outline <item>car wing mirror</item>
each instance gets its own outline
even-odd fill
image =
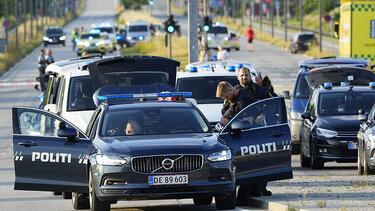
[[[289,91],[283,91],[282,96],[284,96],[284,99],[290,99],[291,98],[290,93]]]
[[[242,120],[234,122],[231,124],[231,126],[232,135],[239,135],[242,130],[249,129],[251,128],[251,123],[249,121],[245,120]]]
[[[301,118],[304,119],[310,119],[311,121],[311,113],[308,111],[301,113]]]
[[[358,116],[358,120],[364,122],[366,122],[368,118],[369,117],[365,114],[359,114]]]
[[[66,127],[66,123],[64,122],[60,122],[58,131],[57,132],[57,136],[60,137],[65,137],[71,142],[76,142],[77,140],[77,131],[73,128]]]

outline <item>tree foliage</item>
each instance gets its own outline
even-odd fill
[[[125,9],[129,9],[127,8],[134,9],[140,9],[142,5],[144,5],[148,3],[148,0],[121,0],[121,4],[124,5]]]

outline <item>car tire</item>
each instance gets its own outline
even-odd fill
[[[363,163],[362,160],[362,156],[360,155],[364,154],[362,152],[362,147],[360,143],[360,140],[358,144],[359,145],[358,148],[358,154],[357,163],[358,171],[358,175],[363,175],[364,171],[364,169],[362,163]]]
[[[94,184],[93,179],[92,170],[90,167],[89,174],[89,199],[90,203],[91,211],[110,211],[110,203],[102,201],[99,200],[96,196]]]
[[[309,167],[310,165],[310,159],[306,157],[303,151],[302,146],[301,144],[300,149],[300,161],[301,167]]]
[[[203,197],[193,198],[193,201],[195,205],[211,205],[213,198],[212,196],[205,196]]]
[[[322,169],[324,166],[324,162],[317,158],[317,157],[313,151],[314,146],[313,146],[310,141],[310,165],[311,169]]]
[[[90,207],[90,202],[87,194],[83,193],[72,192],[72,203],[73,207],[75,210],[84,209],[89,209]]]
[[[62,46],[65,46],[65,42],[64,43],[63,41]]]
[[[241,49],[239,48],[235,48],[236,51],[239,51]]]
[[[234,209],[236,205],[236,188],[235,188],[234,189],[228,196],[222,197],[215,197],[215,204],[217,209],[219,210],[230,209]],[[235,184],[234,186],[235,187]]]
[[[57,196],[58,195],[62,195],[62,192],[52,192],[52,195]]]
[[[226,49],[229,53],[231,49],[229,48]]]
[[[80,55],[82,54],[77,52],[77,56],[82,56]]]
[[[62,195],[63,199],[72,199],[72,193],[70,192],[63,192]]]
[[[364,147],[363,149],[363,174],[366,175],[374,175],[375,173],[375,169],[371,169],[368,165],[366,151]]]
[[[294,143],[292,143],[291,147],[292,145],[291,152],[293,155],[300,154],[301,148],[300,149],[300,144],[293,144]]]
[[[44,43],[44,47],[47,47],[49,45],[46,43]]]

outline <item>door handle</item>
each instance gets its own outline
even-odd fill
[[[269,135],[273,137],[278,137],[282,136],[286,134],[285,132],[274,132]]]
[[[29,147],[32,146],[36,146],[37,144],[33,142],[19,142],[18,145],[21,146]]]

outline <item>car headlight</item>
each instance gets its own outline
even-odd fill
[[[291,119],[299,120],[303,120],[302,119],[300,115],[302,113],[299,112],[291,111],[290,114]]]
[[[58,39],[63,40],[67,39],[66,38],[65,36],[62,36]]]
[[[207,39],[209,41],[213,40],[212,39],[212,38],[208,36]]]
[[[226,36],[225,38],[224,36],[224,41],[228,41],[229,39],[230,38]]]
[[[209,160],[214,162],[219,161],[223,161],[232,159],[231,158],[231,151],[229,150],[222,150],[224,151],[215,152],[210,154],[207,158]]]
[[[328,138],[330,138],[334,137],[338,135],[337,131],[330,130],[319,128],[317,128],[316,131],[317,135],[320,136]]]
[[[97,164],[100,165],[118,166],[119,166],[123,165],[127,163],[127,160],[124,158],[119,156],[113,155],[97,155],[96,158]]]
[[[129,40],[132,40],[132,37],[131,36],[127,36],[128,41]]]
[[[49,41],[49,38],[45,36],[43,38],[44,41]]]
[[[375,134],[374,136],[371,132],[370,134],[369,132],[368,137],[370,141],[375,143]]]
[[[139,36],[138,40],[139,39],[140,40],[144,40],[144,37],[143,36]]]

